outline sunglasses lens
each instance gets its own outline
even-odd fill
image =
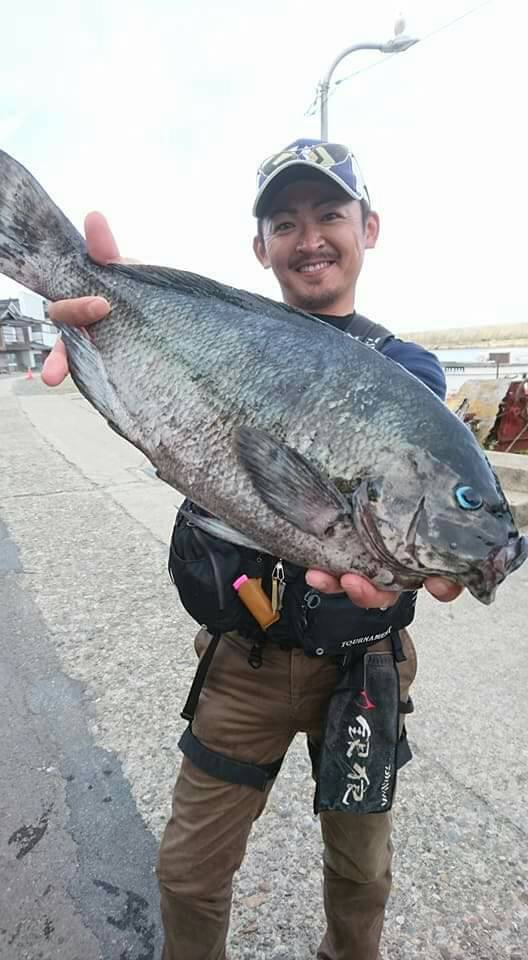
[[[258,178],[260,186],[267,177],[286,164],[300,159],[325,168],[332,167],[351,159],[350,151],[345,145],[333,143],[326,143],[322,144],[315,144],[311,147],[301,146],[285,150],[266,159],[261,165]]]
[[[341,180],[346,189],[354,191],[353,195],[358,199],[363,197],[370,204],[368,192],[356,159],[347,146],[339,143],[324,142],[312,144],[296,144],[267,158],[260,166],[257,176],[257,189],[262,191],[267,180],[283,167],[296,162],[302,161],[329,173],[334,179]]]

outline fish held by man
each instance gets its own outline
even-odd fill
[[[214,516],[194,520],[216,535],[260,549],[306,567],[322,568],[338,575],[351,570],[362,573],[383,589],[415,589],[430,575],[446,576],[466,586],[482,603],[492,602],[497,586],[528,557],[528,541],[519,535],[498,480],[469,429],[422,383],[382,354],[301,311],[191,273],[148,265],[97,265],[88,257],[84,240],[25,167],[0,150],[0,272],[50,300],[102,294],[111,302],[111,314],[92,327],[89,335],[68,326],[61,327],[71,373],[78,388],[115,430],[145,453],[162,478]]]

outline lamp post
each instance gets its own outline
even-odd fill
[[[401,19],[396,22],[395,29],[395,36],[386,43],[357,43],[347,48],[334,60],[320,84],[320,121],[321,131],[320,135],[322,140],[328,140],[328,97],[331,79],[336,68],[342,60],[350,54],[360,50],[376,50],[383,53],[391,54],[403,52],[418,42],[418,38],[409,37],[402,33],[405,25]]]

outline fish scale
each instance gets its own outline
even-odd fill
[[[354,568],[388,589],[414,589],[432,574],[445,575],[467,586],[483,603],[492,601],[497,585],[526,559],[527,541],[519,535],[499,483],[470,430],[437,397],[398,364],[337,329],[298,310],[191,273],[146,265],[96,265],[87,255],[84,240],[27,170],[0,150],[0,271],[51,300],[90,295],[105,296],[112,304],[111,314],[90,328],[90,338],[70,327],[61,327],[71,372],[79,389],[116,430],[145,453],[162,478],[214,515],[207,529],[307,567],[318,567],[340,574]]]

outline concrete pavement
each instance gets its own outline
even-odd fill
[[[166,573],[167,542],[179,496],[155,479],[143,456],[110,431],[71,386],[48,392],[39,381],[0,381],[0,488],[2,615],[0,622],[4,723],[9,733],[0,747],[1,783],[0,869],[8,884],[0,896],[0,959],[151,960],[158,955],[159,935],[153,867],[156,842],[170,809],[170,794],[179,760],[176,743],[183,724],[178,715],[193,673],[192,622],[181,610]],[[526,737],[528,709],[527,564],[501,587],[495,605],[486,609],[467,596],[445,607],[424,596],[413,632],[421,664],[414,694],[417,710],[409,725],[415,760],[402,772],[395,814],[395,883],[384,939],[384,960],[526,960],[528,956],[528,775]],[[312,786],[303,741],[297,738],[275,787],[265,816],[256,824],[237,884],[230,940],[230,960],[306,960],[313,955],[323,927],[318,823],[311,815]]]

